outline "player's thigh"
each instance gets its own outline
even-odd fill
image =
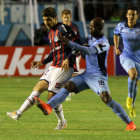
[[[69,80],[70,81],[74,83],[76,87],[76,89],[75,93],[78,93],[84,90],[89,89],[89,88],[84,79],[82,76],[82,74],[78,75],[74,77]]]
[[[86,82],[89,87],[99,96],[100,96],[100,93],[105,92],[111,93],[110,92],[108,85],[108,81],[106,77],[104,76],[95,76],[93,77],[92,77],[88,79],[86,79]]]
[[[44,80],[48,82],[49,83],[52,76],[55,70],[55,67],[50,66],[44,73],[41,77],[40,80]]]
[[[34,87],[33,90],[36,91],[40,92],[41,93],[46,90],[48,89],[48,82],[44,80],[41,80],[39,81],[38,82]]]
[[[131,69],[136,69],[135,64],[135,62],[129,58],[128,57],[120,56],[120,62],[122,66],[125,70],[128,74],[129,69],[130,70]]]
[[[67,71],[62,70],[62,68],[56,68],[55,71],[54,70],[51,77],[52,78],[48,80],[50,81],[49,84],[48,91],[56,93],[61,89],[59,88],[62,88],[71,77],[73,73],[74,69],[73,71],[73,68],[69,68],[69,70]]]

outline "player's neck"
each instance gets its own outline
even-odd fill
[[[69,22],[65,23],[62,23],[68,26],[70,26],[70,23],[72,22],[67,23]]]
[[[135,22],[131,23],[132,22],[128,22],[128,26],[129,28],[133,28],[136,24]]]

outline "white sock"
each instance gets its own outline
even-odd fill
[[[40,95],[41,94],[37,91],[32,91],[32,93],[30,95],[24,102],[21,106],[20,109],[17,110],[17,114],[20,114],[21,116],[21,114],[32,106],[34,105],[34,98],[35,96],[39,97]]]
[[[59,105],[56,107],[54,109],[55,114],[58,120],[58,122],[61,121],[61,122],[65,122],[64,114],[63,111],[63,107],[61,103],[60,105]]]

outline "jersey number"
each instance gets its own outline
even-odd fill
[[[102,80],[100,80],[99,82],[98,80],[99,86],[103,86],[104,85],[104,81]]]

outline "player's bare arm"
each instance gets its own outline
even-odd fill
[[[116,55],[120,55],[121,53],[121,52],[118,47],[119,47],[119,41],[120,37],[116,35],[114,35],[114,43]]]

